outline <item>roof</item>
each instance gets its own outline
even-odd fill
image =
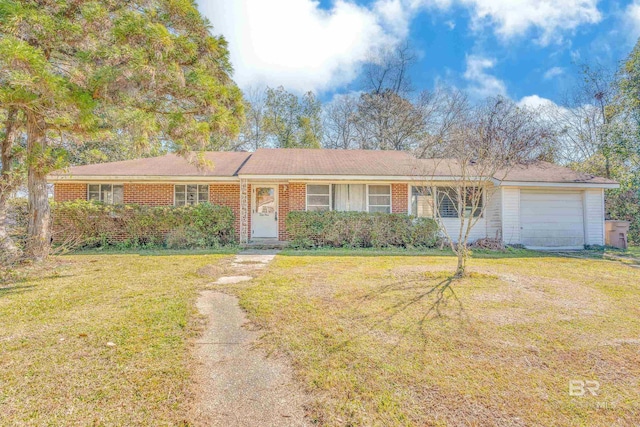
[[[397,151],[310,149],[260,149],[254,152],[205,152],[204,157],[213,167],[198,168],[195,163],[179,155],[171,154],[157,157],[72,167],[66,170],[55,172],[49,176],[50,180],[75,180],[110,179],[145,180],[168,178],[196,179],[200,177],[227,179],[270,177],[281,179],[296,178],[320,179],[324,177],[357,177],[361,179],[373,179],[377,178],[409,180],[418,177],[437,177],[442,179],[459,176],[461,172],[460,166],[455,159],[416,159],[406,152]],[[618,185],[615,181],[575,171],[565,167],[545,162],[536,162],[531,164],[517,166],[505,174],[497,173],[492,179],[503,184],[510,183],[564,184],[607,187]]]
[[[517,182],[572,183],[577,184],[581,183],[590,184],[618,184],[613,180],[581,172],[575,171],[569,168],[547,162],[539,161],[534,163],[525,165],[519,165],[511,169],[505,174],[498,174],[494,178],[502,181]]]
[[[312,149],[258,149],[241,169],[240,175],[250,175],[267,176],[271,175],[302,176],[333,176],[337,175],[356,176],[408,176],[414,159],[408,152],[398,151],[357,150]]]
[[[247,152],[204,152],[204,159],[211,163],[210,167],[200,168],[192,161],[182,156],[174,154],[168,154],[163,156],[80,166],[75,166],[62,171],[53,172],[52,177],[71,177],[75,176],[84,177],[98,176],[103,177],[143,177],[158,176],[181,177],[235,177],[241,167],[252,154]]]

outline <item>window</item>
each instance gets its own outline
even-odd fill
[[[432,218],[434,214],[433,203],[432,188],[427,186],[412,186],[411,190],[410,213],[412,216],[419,217],[425,217]]]
[[[193,205],[209,201],[209,185],[187,184],[189,185],[174,185],[174,201],[175,206]]]
[[[307,185],[307,211],[327,211],[331,210],[331,186],[328,184],[320,185],[314,184],[316,185]]]
[[[102,202],[106,204],[124,204],[124,199],[123,195],[124,193],[122,184],[88,184],[88,200]]]
[[[369,212],[374,213],[374,212],[391,213],[391,185],[369,185],[368,192]]]
[[[440,218],[458,218],[457,202],[457,192],[456,188],[448,187],[441,187],[437,189],[438,199],[438,210]]]
[[[332,206],[333,210],[342,211],[358,211],[362,212],[367,210],[366,189],[366,184],[334,184],[333,189]]]
[[[437,189],[438,199],[438,207],[440,218],[458,218],[458,195],[459,189],[451,187],[441,187]],[[481,188],[475,187],[469,187],[465,189],[466,193],[466,197],[464,197],[464,217],[470,217],[473,210],[473,216],[477,217],[481,216],[484,199]],[[474,204],[477,205],[474,211]]]

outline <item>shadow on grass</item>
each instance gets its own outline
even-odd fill
[[[436,249],[426,248],[422,249],[404,248],[320,248],[316,249],[285,249],[279,254],[282,256],[316,256],[320,257],[324,256],[367,257],[392,256],[407,256],[412,257],[419,256],[446,257],[455,256],[451,250],[447,249]],[[472,258],[485,259],[522,258],[538,258],[542,257],[557,256],[546,252],[523,249],[509,248],[503,251],[479,250],[473,250]]]
[[[89,255],[126,255],[149,256],[186,256],[209,255],[230,255],[235,254],[240,251],[240,247],[235,246],[228,247],[207,249],[176,249],[154,248],[99,248],[81,249],[64,253],[59,256]]]
[[[0,287],[0,298],[6,296],[8,296],[16,294],[20,294],[26,292],[31,289],[34,288],[34,285],[13,285],[15,286]]]
[[[384,286],[362,297],[361,301],[364,305],[385,294],[393,292],[399,292],[399,296],[397,301],[377,311],[360,316],[361,320],[371,319],[375,320],[369,330],[373,330],[382,325],[389,325],[393,319],[402,314],[415,305],[429,301],[424,307],[424,311],[417,317],[408,321],[405,326],[399,328],[397,339],[389,349],[389,354],[405,339],[412,339],[412,332],[418,331],[425,340],[423,344],[427,344],[426,340],[429,321],[440,319],[451,318],[451,313],[461,326],[469,324],[470,319],[461,300],[454,289],[454,284],[461,280],[449,275],[436,283],[427,285],[425,283],[415,282],[409,285],[404,281],[398,281]],[[449,307],[452,303],[456,311],[447,314],[443,313],[445,307]],[[338,346],[345,346],[351,340],[347,340]],[[418,290],[417,294],[410,292]]]

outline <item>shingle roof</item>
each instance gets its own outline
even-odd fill
[[[414,160],[410,154],[400,151],[348,150],[317,149],[258,149],[240,170],[240,175],[328,175],[389,176],[407,176]]]
[[[572,183],[609,184],[618,184],[613,180],[585,173],[575,171],[569,168],[546,162],[539,161],[532,164],[517,166],[509,170],[507,174],[498,174],[495,178],[503,181],[524,182]]]
[[[238,171],[251,154],[246,152],[206,152],[203,157],[213,164],[212,168],[200,169],[192,162],[184,157],[174,154],[168,154],[163,156],[80,166],[75,166],[66,170],[54,172],[51,176],[111,176],[115,177],[122,176],[140,177],[151,176],[184,176],[191,177],[195,176],[212,177],[231,177],[236,176]]]
[[[142,178],[149,177],[205,177],[270,176],[290,177],[303,176],[338,176],[405,177],[436,177],[459,176],[460,168],[454,159],[416,159],[406,152],[396,151],[305,149],[260,149],[253,153],[243,152],[206,152],[203,157],[213,164],[213,168],[200,169],[193,163],[183,157],[173,154],[157,157],[72,167],[66,170],[54,172],[50,178],[81,179],[96,177],[109,177],[115,179],[122,177]],[[545,162],[537,162],[532,164],[515,167],[506,174],[497,174],[493,178],[501,181],[553,183],[615,184],[613,180],[577,172],[565,167]]]

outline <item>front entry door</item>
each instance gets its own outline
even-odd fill
[[[252,213],[252,238],[278,238],[277,196],[277,186],[261,185],[257,185],[253,188]]]

